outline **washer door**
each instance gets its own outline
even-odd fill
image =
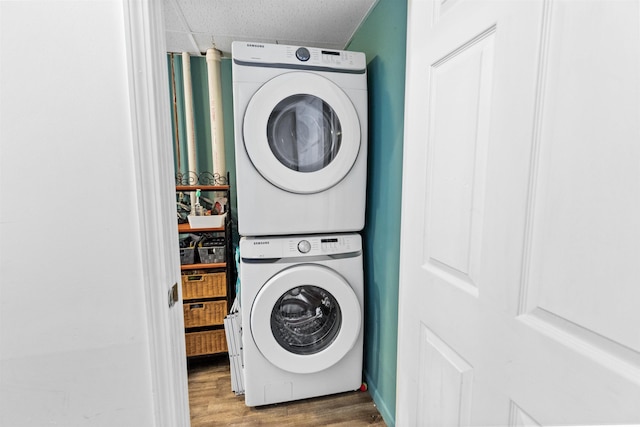
[[[355,163],[360,147],[360,125],[357,113],[349,98],[336,84],[317,74],[302,72],[290,72],[276,77],[264,84],[252,97],[245,112],[243,126],[243,135],[245,148],[252,163],[262,176],[274,185],[286,191],[303,194],[321,192],[337,184],[347,175]]]
[[[361,327],[361,311],[357,296],[342,276],[327,267],[309,264],[303,264],[281,271],[264,284],[254,300],[250,317],[251,334],[259,350],[268,361],[283,370],[295,373],[309,373],[318,372],[330,367],[342,359],[353,347],[359,335]]]

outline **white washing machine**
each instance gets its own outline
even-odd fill
[[[360,231],[364,226],[367,158],[367,85],[366,61],[364,53],[256,43],[234,42],[232,48],[234,119],[238,216],[239,234],[250,236]]]
[[[243,237],[240,242],[241,261],[240,265],[242,333],[244,367],[245,402],[249,407],[356,390],[362,383],[364,289],[362,259],[362,243],[359,234],[338,234],[271,238]]]

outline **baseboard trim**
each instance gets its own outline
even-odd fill
[[[390,411],[387,405],[378,391],[378,387],[371,377],[370,377],[366,371],[364,374],[368,389],[369,393],[388,427],[395,427],[395,414]]]

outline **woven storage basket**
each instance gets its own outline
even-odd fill
[[[186,328],[215,325],[222,325],[227,312],[227,302],[223,300],[224,301],[209,301],[193,303],[187,303],[183,304],[184,323]]]
[[[215,330],[200,332],[194,332],[185,334],[186,352],[188,356],[193,356],[218,353],[227,352],[227,344],[224,329]]]
[[[226,296],[226,272],[217,272],[215,273],[189,274],[182,274],[182,288],[183,300],[203,298],[219,297]]]

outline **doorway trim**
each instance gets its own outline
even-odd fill
[[[132,0],[123,0],[123,11],[130,99],[130,108],[132,135],[132,148],[134,153],[138,218],[140,230],[140,243],[149,347],[154,426],[190,426],[186,361],[181,304],[169,305],[168,296],[172,286],[179,283],[178,242],[174,216],[170,215],[175,206],[171,196],[174,189],[173,154],[171,148],[170,112],[168,86],[166,79],[166,52],[162,6],[160,2]]]

